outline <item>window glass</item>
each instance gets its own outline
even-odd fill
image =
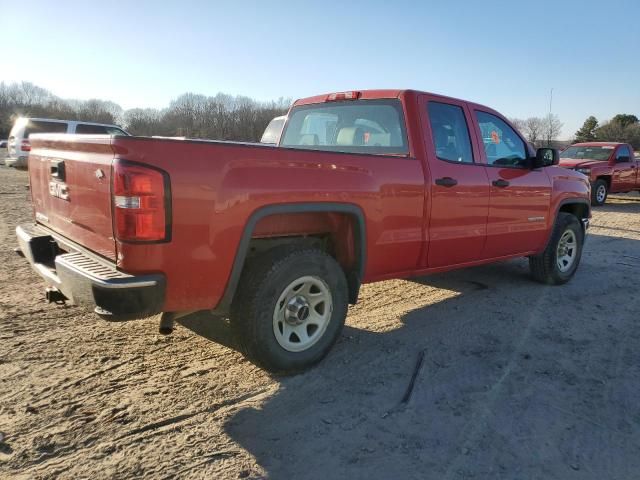
[[[614,147],[612,146],[571,146],[560,153],[560,158],[578,159],[601,160],[608,160]]]
[[[626,146],[621,146],[623,147],[619,147],[616,159],[617,162],[628,162],[630,161],[632,157],[630,153],[629,148]]]
[[[275,144],[277,143],[285,121],[285,117],[277,117],[272,119],[266,128],[261,138],[260,142],[267,144]]]
[[[126,135],[124,131],[116,127],[110,126],[97,125],[85,124],[77,124],[75,133],[80,134],[97,134],[120,135]]]
[[[44,133],[66,133],[68,124],[64,122],[54,122],[35,120],[30,120],[25,127],[24,138],[28,138],[29,134]]]
[[[358,100],[354,101],[330,102],[294,107],[291,112],[279,146],[359,153],[384,154],[408,154],[408,150],[402,108],[398,100]]]
[[[487,163],[491,165],[509,167],[525,168],[529,166],[527,151],[525,144],[515,131],[510,126],[497,116],[484,112],[476,111],[476,115],[479,125],[482,137],[483,144],[487,159]]]
[[[436,154],[439,159],[449,161],[463,163],[472,163],[474,162],[468,127],[465,117],[464,112],[461,107],[432,101],[428,105],[428,112]]]

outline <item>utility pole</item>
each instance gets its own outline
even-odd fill
[[[549,110],[549,114],[548,118],[549,122],[549,127],[547,139],[547,147],[550,147],[551,145],[552,122],[552,106],[553,92],[553,88],[551,88],[550,93]]]

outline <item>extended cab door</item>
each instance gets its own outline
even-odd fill
[[[426,235],[428,246],[421,260],[421,266],[433,268],[471,262],[481,258],[486,235],[487,218],[489,206],[489,182],[484,167],[479,161],[479,152],[476,145],[472,141],[469,111],[464,103],[427,95],[421,95],[419,101],[428,167],[430,175],[428,189],[429,193],[428,202],[425,210],[429,216]]]
[[[618,146],[614,156],[613,173],[613,177],[611,185],[611,192],[626,192],[631,190],[637,188],[637,171],[638,163],[634,158],[632,153],[627,145],[623,143],[623,145]]]
[[[549,177],[543,169],[532,170],[529,165],[529,154],[527,144],[517,132],[502,118],[495,113],[475,107],[473,111],[475,132],[482,147],[482,154],[486,163],[485,167],[490,183],[490,200],[486,242],[483,254],[483,258],[494,258],[508,255],[535,251],[541,248],[547,237],[549,223],[555,221],[550,217],[551,185]]]

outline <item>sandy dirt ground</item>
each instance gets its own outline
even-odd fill
[[[77,307],[49,305],[43,301],[43,283],[15,252],[14,226],[30,219],[26,173],[1,166],[0,177],[0,478],[202,478],[343,479],[640,479],[640,195],[618,196],[595,211],[581,266],[574,280],[563,287],[550,287],[531,282],[525,259],[408,281],[389,281],[363,287],[361,302],[350,310],[344,334],[328,357],[312,371],[290,378],[274,378],[247,361],[234,349],[227,324],[202,313],[185,319],[172,336],[159,336],[157,319],[110,324]],[[401,403],[421,351],[424,359],[409,402]]]

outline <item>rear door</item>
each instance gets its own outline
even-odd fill
[[[434,268],[470,262],[481,258],[486,235],[487,219],[489,207],[489,184],[487,175],[479,157],[479,153],[470,133],[470,118],[466,105],[462,102],[422,94],[419,101],[425,145],[430,173],[430,203],[427,207],[429,218],[427,229],[428,248],[420,263],[422,267]]]
[[[486,163],[485,169],[490,183],[490,202],[487,226],[487,238],[483,254],[484,258],[492,258],[538,250],[546,239],[549,223],[553,221],[550,217],[551,183],[548,174],[542,169],[531,170],[529,166],[529,154],[526,142],[504,119],[492,112],[474,108],[473,112],[475,132],[482,146],[482,154]]]

